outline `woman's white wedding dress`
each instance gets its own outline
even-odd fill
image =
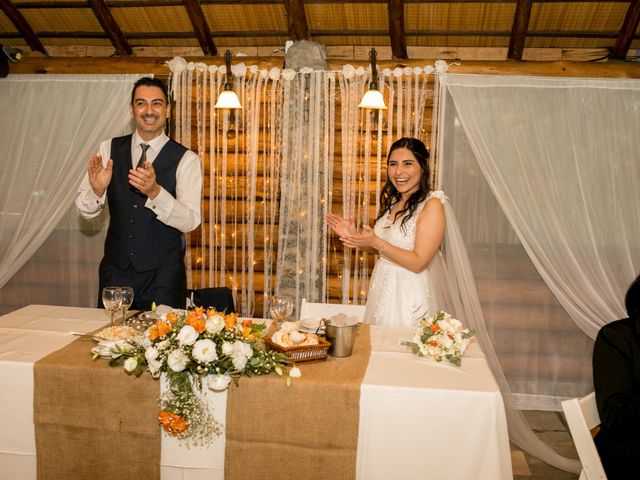
[[[431,273],[429,267],[419,273],[412,272],[381,256],[377,260],[370,279],[364,321],[371,324],[403,326],[416,326],[419,320],[435,313],[442,308],[438,306],[433,286]],[[446,197],[442,191],[433,191],[418,206],[411,218],[401,227],[402,219],[392,222],[388,212],[375,223],[374,230],[375,234],[392,245],[408,250],[413,250],[415,242],[417,217],[428,200],[432,198],[437,198],[444,204]]]

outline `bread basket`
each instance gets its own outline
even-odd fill
[[[328,350],[331,345],[325,338],[319,336],[319,344],[315,345],[309,345],[284,347],[272,341],[271,337],[265,337],[265,342],[269,349],[285,354],[290,361],[297,363],[301,363],[326,360]]]

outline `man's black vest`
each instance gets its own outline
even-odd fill
[[[111,158],[113,162],[113,170],[112,179],[107,190],[107,197],[110,215],[110,221],[105,242],[105,257],[120,268],[125,270],[131,263],[137,271],[141,272],[183,261],[182,244],[182,232],[157,220],[154,212],[144,206],[148,197],[132,190],[128,181],[128,172],[132,168],[131,149],[132,135],[111,139]],[[178,164],[187,149],[181,145],[170,139],[161,150],[153,163],[157,183],[175,197],[176,193],[176,172]]]

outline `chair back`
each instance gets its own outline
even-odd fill
[[[567,423],[582,465],[582,471],[580,476],[580,480],[606,480],[606,475],[590,431],[601,423],[598,412],[595,397],[595,392],[593,392],[581,398],[574,398],[561,402]]]
[[[218,312],[235,313],[235,307],[232,292],[228,287],[216,287],[212,288],[205,288],[192,290],[187,292],[196,306],[202,306],[206,308],[211,307],[215,308]]]
[[[361,323],[364,319],[365,305],[322,303],[315,303],[307,302],[305,298],[303,298],[301,303],[300,312],[300,319],[313,318],[318,318],[322,317],[326,318],[334,316],[338,314],[344,314],[350,317],[356,317]]]

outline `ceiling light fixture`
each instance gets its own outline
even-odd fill
[[[358,107],[379,110],[383,110],[387,109],[383,96],[377,87],[377,81],[378,75],[376,65],[377,54],[375,48],[372,48],[369,55],[371,66],[371,81],[369,85],[369,90],[365,92]]]
[[[219,95],[214,108],[219,109],[241,109],[242,107],[236,94],[233,90],[232,85],[231,58],[231,53],[228,49],[225,54],[226,72],[226,81],[224,85],[224,90]]]

